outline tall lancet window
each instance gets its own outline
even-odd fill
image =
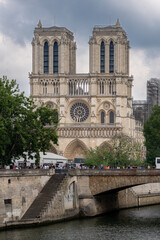
[[[101,73],[105,73],[105,45],[103,41],[101,42],[100,53],[100,71]]]
[[[105,112],[103,110],[101,113],[101,124],[104,124],[105,122]]]
[[[114,120],[115,122],[114,117],[114,112],[112,110],[109,114],[109,122],[110,124],[114,124]]]
[[[48,73],[49,71],[49,48],[47,40],[44,44],[44,73]]]
[[[56,40],[53,47],[53,73],[58,73],[58,44]]]
[[[110,53],[109,58],[110,56],[109,61],[109,72],[112,73],[114,72],[114,45],[112,40],[110,43],[109,55]]]

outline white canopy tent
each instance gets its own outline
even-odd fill
[[[47,164],[56,165],[56,164],[65,165],[67,162],[68,164],[68,159],[64,157],[50,152],[46,152],[44,155],[43,152],[40,152],[40,163],[38,164],[43,165]],[[31,164],[35,164],[36,157],[35,159],[34,155],[36,154],[31,155],[33,156],[33,159],[32,159],[28,157],[28,153],[26,152],[23,154],[27,156],[25,157],[27,158],[21,157],[20,158],[15,160],[15,165],[20,165],[26,163],[27,166],[30,166]]]

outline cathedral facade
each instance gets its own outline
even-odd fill
[[[104,142],[110,140],[113,136],[122,132],[139,140],[143,139],[140,127],[136,122],[133,116],[132,101],[132,87],[133,77],[129,75],[129,52],[130,48],[126,33],[121,26],[118,20],[116,24],[112,26],[102,27],[94,27],[92,35],[89,40],[89,73],[81,74],[76,74],[76,45],[73,33],[64,27],[57,27],[43,28],[40,21],[34,31],[34,37],[32,43],[32,72],[30,75],[30,81],[31,95],[38,106],[42,103],[49,104],[53,108],[57,108],[59,118],[60,122],[58,128],[59,142],[58,146],[53,145],[50,151],[64,156],[71,160],[75,158],[84,158],[84,151],[91,147],[93,148],[104,144]]]

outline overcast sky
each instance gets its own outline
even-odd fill
[[[119,18],[122,27],[127,33],[131,48],[130,53],[130,75],[134,75],[134,82],[133,95],[134,99],[146,99],[146,82],[151,78],[160,78],[160,0],[0,0],[0,77],[7,75],[9,79],[16,79],[19,85],[21,90],[25,91],[25,95],[29,95],[30,91],[28,73],[32,71],[31,67],[32,63],[32,53],[31,44],[34,29],[40,18],[43,26],[44,27],[58,26],[65,27],[72,31],[74,34],[77,45],[77,73],[88,73],[89,69],[89,47],[88,42],[94,26],[99,25],[105,26],[114,25]]]

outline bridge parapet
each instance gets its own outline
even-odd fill
[[[69,170],[68,175],[69,173],[70,177],[76,176],[79,186],[80,191],[80,195],[85,195],[86,193],[91,195],[94,196],[99,194],[103,194],[112,191],[117,192],[121,190],[135,186],[141,185],[143,184],[160,182],[160,170],[152,169],[154,170],[131,169],[109,170],[93,169],[95,170],[89,169],[85,169],[83,170],[78,169],[74,170]]]
[[[5,169],[0,169],[0,178],[3,177],[17,177],[34,176],[50,176],[54,174],[55,174],[55,169],[7,169],[9,170]]]
[[[160,176],[160,170],[156,169],[143,169],[145,170],[139,169],[70,169],[68,173],[69,173],[70,176]]]

